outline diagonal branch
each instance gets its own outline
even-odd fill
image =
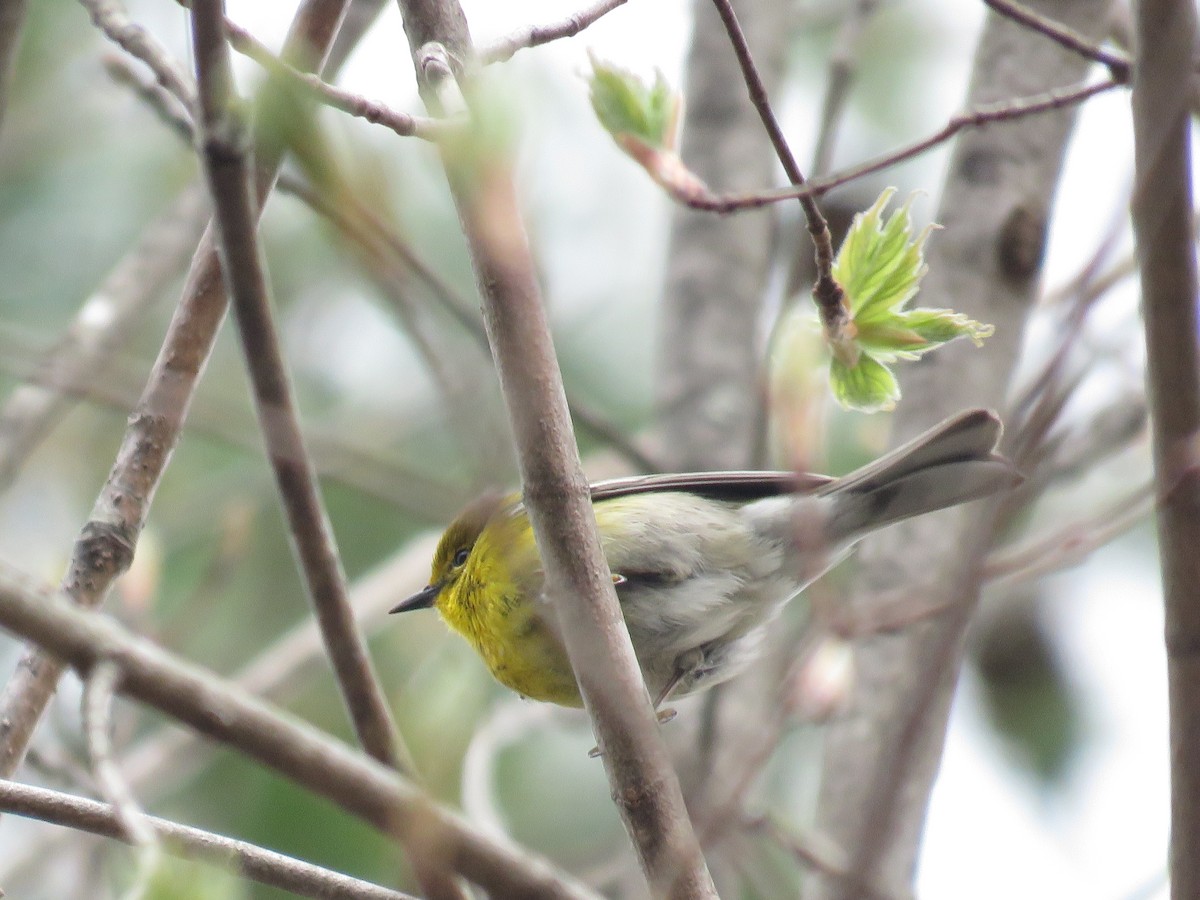
[[[217,240],[225,283],[232,298],[246,362],[250,371],[256,409],[304,578],[346,706],[362,747],[377,760],[413,772],[411,760],[401,757],[402,746],[349,605],[346,582],[334,538],[300,428],[292,390],[274,325],[266,273],[257,236],[257,209],[251,190],[251,169],[247,155],[246,128],[234,106],[232,74],[220,0],[194,0],[192,11],[192,29],[200,99],[198,120],[202,161],[214,206]]]
[[[530,48],[561,39],[575,36],[605,15],[623,5],[628,0],[600,0],[594,6],[576,13],[562,21],[546,25],[533,25],[525,26],[504,37],[478,49],[478,59],[483,64],[505,62],[521,49]]]
[[[831,232],[813,194],[801,192],[798,196],[807,224],[807,229],[813,242],[817,276],[812,292],[827,338],[835,344],[843,338],[849,319],[844,293],[832,273],[834,254]],[[717,11],[724,24],[740,66],[751,100],[761,119],[786,175],[793,186],[804,189],[806,181],[770,104],[764,83],[753,60],[751,52],[730,0],[714,0]]]
[[[242,841],[156,817],[146,817],[146,821],[167,852],[184,859],[207,862],[225,869],[233,869],[249,879],[306,897],[351,900],[415,900],[411,896],[321,867]],[[41,788],[0,780],[0,811],[124,841],[129,839],[118,812],[114,807],[88,799]]]
[[[33,642],[83,673],[105,659],[119,666],[121,692],[242,753],[330,801],[383,832],[438,843],[437,849],[450,868],[499,897],[592,899],[594,895],[543,860],[510,846],[498,844],[461,818],[437,804],[402,775],[339,742],[301,720],[176,657],[145,639],[134,637],[109,618],[74,606],[62,594],[33,584],[8,569],[0,568],[0,627]]]
[[[82,607],[101,605],[115,579],[128,568],[156,490],[176,444],[202,371],[208,360],[227,307],[210,229],[201,240],[184,286],[183,294],[143,393],[133,413],[109,475],[76,542],[62,588]],[[0,776],[10,776],[19,765],[34,730],[53,693],[62,669],[62,663],[31,647],[22,656],[0,699]],[[316,69],[332,42],[348,0],[302,0],[285,45],[289,55]],[[256,156],[259,169],[258,195],[260,200],[270,191],[282,159],[279,148],[259,147]]]
[[[1013,0],[982,0],[986,5],[994,11],[1044,36],[1070,51],[1078,54],[1088,60],[1100,63],[1107,68],[1113,80],[1127,84],[1130,76],[1130,60],[1125,56],[1107,51],[1074,30]]]

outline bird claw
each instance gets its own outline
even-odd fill
[[[678,711],[674,708],[664,708],[656,711],[656,717],[660,726],[666,724],[676,718]],[[604,754],[598,746],[594,746],[588,753],[588,758],[593,759],[599,758]]]

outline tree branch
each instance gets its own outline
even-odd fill
[[[1008,18],[1057,43],[1061,46],[1091,61],[1098,62],[1107,68],[1113,80],[1122,83],[1128,83],[1130,75],[1130,60],[1122,55],[1111,53],[1066,26],[1023,5],[1009,0],[982,0],[985,4],[995,12]]]
[[[1140,273],[1147,352],[1147,384],[1151,417],[1155,476],[1159,498],[1157,521],[1165,610],[1171,778],[1170,881],[1172,898],[1200,896],[1200,702],[1194,689],[1200,674],[1200,495],[1200,367],[1197,349],[1197,277],[1193,228],[1189,98],[1185,89],[1195,70],[1197,27],[1194,3],[1144,0],[1135,5],[1135,74],[1132,106],[1135,154],[1135,184],[1132,211]]]
[[[131,20],[119,0],[79,0],[89,13],[93,22],[109,39],[150,68],[159,84],[181,102],[190,112],[194,111],[196,100],[195,88],[187,73],[164,46],[144,28]]]
[[[416,900],[409,895],[338,873],[252,844],[155,817],[146,817],[146,821],[167,852],[184,859],[207,862],[224,869],[233,868],[247,878],[306,897],[345,900]],[[114,807],[88,799],[0,779],[0,811],[34,819],[127,842],[129,838]]]
[[[443,160],[483,299],[485,320],[517,446],[524,498],[545,572],[545,583],[584,702],[591,717],[614,795],[654,895],[678,898],[714,897],[715,893],[697,840],[689,824],[678,780],[665,751],[597,535],[588,485],[580,466],[561,379],[511,174],[496,148],[477,143],[449,153],[443,146]],[[466,19],[456,0],[401,0],[402,14],[425,103],[437,115],[465,108],[455,77],[475,65]]]
[[[134,637],[110,619],[68,603],[64,595],[33,584],[0,567],[0,627],[42,646],[46,651],[85,674],[98,662],[106,659],[121,668],[121,692],[254,759],[381,830],[408,840],[416,838],[453,870],[499,896],[592,899],[594,895],[543,860],[508,846],[500,846],[457,816],[434,803],[405,777],[331,738],[297,718],[172,655],[147,640]]]
[[[202,161],[214,206],[217,240],[225,282],[232,299],[261,428],[307,588],[344,701],[361,745],[374,758],[412,774],[412,763],[404,751],[363,640],[351,612],[339,555],[299,424],[293,394],[273,320],[267,279],[257,236],[257,209],[252,193],[245,127],[236,110],[221,0],[193,0],[192,27],[200,99],[198,120]]]
[[[860,644],[852,713],[832,723],[827,734],[817,827],[848,850],[851,870],[863,882],[900,890],[911,883],[930,790],[938,768],[949,709],[963,651],[964,633],[977,601],[983,560],[994,535],[999,501],[985,501],[968,510],[923,517],[863,542],[858,589],[850,593],[850,612],[866,615],[900,584],[946,612],[894,634],[878,633]],[[954,149],[937,219],[946,227],[926,252],[929,270],[922,289],[923,304],[951,307],[997,326],[984,352],[952,344],[907,370],[893,441],[902,441],[964,406],[1000,406],[1019,351],[1025,320],[1037,297],[1047,220],[1073,118],[1067,109],[963,134]],[[989,16],[977,50],[968,101],[972,107],[1054,84],[1073,84],[1081,78],[1089,62],[1074,53],[1050,45],[1021,25]],[[1054,13],[1086,34],[1099,32],[1106,20],[1107,0],[1055,0]],[[856,898],[856,886],[819,877],[805,885],[805,898]]]
[[[535,25],[525,26],[504,37],[478,49],[478,60],[484,65],[507,61],[518,51],[576,35],[605,15],[623,5],[628,0],[601,0],[591,7],[574,14],[563,21],[541,26]]]
[[[812,292],[828,340],[835,344],[844,339],[849,316],[843,290],[832,274],[834,252],[828,224],[812,194],[800,194],[797,198],[800,202],[814,247],[817,276]],[[763,80],[753,61],[749,46],[729,0],[713,0],[728,34],[750,96],[787,177],[794,186],[805,187],[806,181],[772,110]]]
[[[227,307],[210,230],[202,238],[184,286],[183,294],[143,393],[132,415],[110,474],[75,545],[63,586],[80,606],[93,607],[102,603],[116,577],[129,566],[155,491],[176,444],[191,401]],[[0,777],[10,776],[19,765],[34,730],[62,672],[61,663],[30,647],[22,656],[0,699]],[[317,68],[332,42],[348,0],[303,0],[286,41],[287,55]],[[259,171],[259,201],[270,191],[281,162],[281,149],[260,146],[256,155]]]

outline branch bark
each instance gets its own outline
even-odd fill
[[[409,895],[351,877],[241,841],[155,817],[145,819],[168,852],[181,858],[208,862],[223,868],[233,868],[247,878],[306,897],[345,900],[415,900]],[[88,799],[0,779],[0,811],[128,842],[128,835],[116,810],[111,806]]]
[[[1135,68],[1132,106],[1135,147],[1135,186],[1132,209],[1140,272],[1147,350],[1147,385],[1151,415],[1155,474],[1159,499],[1157,522],[1164,597],[1170,729],[1171,801],[1170,877],[1172,898],[1200,896],[1200,704],[1194,688],[1200,675],[1200,473],[1200,362],[1197,351],[1197,276],[1193,233],[1189,93],[1180,89],[1194,74],[1197,36],[1196,9],[1191,2],[1143,0],[1135,5]]]
[[[361,746],[374,758],[413,774],[413,766],[404,749],[349,604],[348,591],[334,537],[316,481],[316,474],[302,435],[290,381],[273,320],[269,287],[257,233],[257,211],[252,189],[246,125],[236,106],[221,0],[193,0],[192,27],[199,93],[198,120],[201,156],[215,212],[215,225],[224,280],[233,302],[244,354],[252,382],[255,406],[302,573],[344,701]]]
[[[592,900],[595,895],[541,859],[506,845],[499,845],[454,814],[437,805],[409,781],[391,769],[337,741],[295,717],[174,656],[145,639],[134,637],[106,616],[74,607],[63,595],[28,583],[8,570],[0,569],[0,627],[39,645],[54,657],[86,674],[99,661],[110,661],[121,669],[120,691],[269,767],[384,832],[419,841],[451,869],[500,897],[570,898]]]
[[[509,167],[496,149],[478,142],[442,155],[483,301],[485,322],[514,432],[525,500],[545,572],[545,585],[603,757],[613,794],[654,895],[681,898],[715,898],[715,891],[685,807],[678,780],[667,755],[599,543],[587,481],[582,472],[562,382]],[[425,103],[438,116],[465,106],[459,89],[476,63],[466,20],[457,0],[401,0],[401,9]]]
[[[900,525],[866,543],[860,556],[862,569],[849,614],[865,614],[902,583],[925,603],[949,609],[943,616],[910,627],[900,634],[876,634],[860,646],[852,713],[830,725],[816,827],[845,847],[858,883],[816,877],[807,882],[805,897],[825,899],[857,897],[865,883],[900,891],[911,883],[930,792],[938,767],[966,627],[978,596],[982,560],[993,535],[989,501],[972,510],[943,513]],[[950,346],[908,368],[893,441],[902,441],[964,406],[1001,406],[1038,283],[1049,210],[1075,113],[1061,110],[963,135],[955,146],[937,219],[946,228],[931,241],[921,305],[950,306],[997,327],[983,352],[962,344]],[[977,50],[968,101],[971,106],[1076,83],[1083,76],[1087,62],[1026,29],[990,14]],[[1094,39],[1103,36],[1108,0],[1070,0],[1034,5]],[[946,540],[951,528],[960,539]]]

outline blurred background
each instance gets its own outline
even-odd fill
[[[347,225],[304,198],[312,173],[290,168],[265,209],[262,228],[284,343],[347,572],[356,582],[373,653],[404,735],[431,790],[478,822],[514,836],[615,895],[627,894],[636,878],[583,715],[523,703],[492,682],[471,651],[429,612],[388,621],[383,610],[425,583],[432,533],[480,489],[517,480],[491,359],[478,340],[478,303],[456,218],[432,146],[327,109],[316,117]],[[931,809],[917,887],[922,898],[1163,897],[1168,811],[1165,681],[1152,524],[1122,499],[1150,477],[1146,439],[1130,425],[1096,466],[1061,474],[1012,539],[1052,533],[1064,548],[1039,578],[1025,568],[985,597]],[[102,369],[48,379],[70,399],[43,434],[0,460],[0,558],[55,583],[108,470],[163,334],[206,214],[193,150],[138,93],[147,73],[122,62],[77,4],[31,4],[0,135],[0,422],[13,433],[11,397],[97,295],[136,296]],[[692,23],[688,3],[633,1],[575,38],[527,51],[489,70],[516,126],[520,188],[569,394],[588,424],[578,427],[587,467],[597,477],[638,470],[657,458],[655,397],[671,204],[595,123],[586,96],[587,52],[680,85]],[[188,658],[251,685],[333,734],[352,739],[326,664],[313,654],[309,616],[257,431],[235,336],[227,324],[129,572],[119,583],[107,611]],[[1132,160],[1126,95],[1112,91],[1083,109],[1054,209],[1041,308],[1026,338],[1025,378],[1033,378],[1053,352],[1081,273],[1114,274],[1082,327],[1087,360],[1058,434],[1063,442],[1088,439],[1102,411],[1138,418],[1142,356],[1135,284],[1121,268],[1131,249],[1125,216]],[[405,877],[395,849],[365,826],[235,755],[188,739],[156,715],[121,703],[115,736],[136,794],[150,811],[388,884]],[[947,0],[884,3],[865,24],[858,73],[834,151],[834,170],[935,131],[959,110],[984,7]],[[131,853],[112,843],[5,816],[0,821],[0,885],[15,898],[117,896],[129,877]],[[797,2],[778,107],[798,158],[810,160],[831,48],[851,2]],[[748,793],[747,806],[802,832],[814,799],[819,725],[790,722]],[[398,11],[389,3],[345,65],[339,84],[402,111],[421,113]],[[92,794],[78,721],[79,683],[67,676],[20,778]],[[791,896],[801,875],[784,842],[748,827],[733,839],[747,869],[729,876],[741,897]],[[827,200],[860,210],[886,185],[925,194],[912,207],[922,223],[932,216],[947,156],[944,146]],[[846,471],[882,449],[887,418],[828,413],[821,454],[826,471]],[[500,3],[463,2],[477,43],[568,12],[551,0]],[[185,11],[166,0],[130,0],[129,13],[190,67]],[[277,50],[293,11],[289,4],[229,0],[229,16]],[[686,703],[668,732],[685,746],[703,711]],[[261,885],[222,882],[214,896],[283,897]],[[239,57],[240,90],[251,95],[264,79],[260,68]],[[20,646],[0,636],[0,678],[12,671]],[[367,220],[388,240],[356,240],[353,223]],[[777,211],[786,236],[792,209]]]

